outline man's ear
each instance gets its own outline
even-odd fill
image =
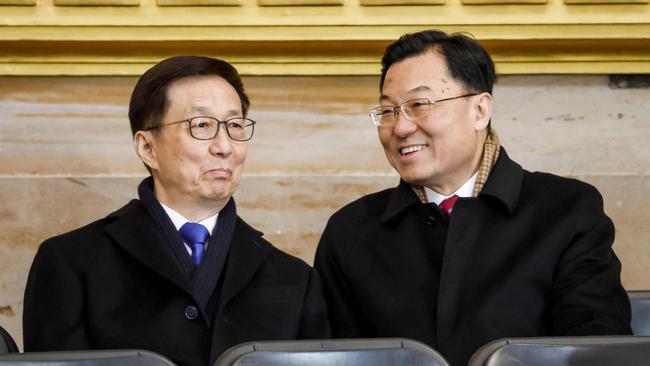
[[[492,94],[485,92],[479,94],[475,97],[475,101],[473,105],[474,109],[474,116],[475,130],[479,131],[480,130],[486,129],[490,121],[492,112]]]
[[[140,130],[135,133],[133,142],[135,151],[138,156],[143,163],[153,170],[158,170],[157,154],[153,142],[153,134],[149,131],[144,131]]]

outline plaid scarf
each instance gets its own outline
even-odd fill
[[[498,159],[500,147],[500,142],[497,134],[495,130],[491,129],[488,134],[484,143],[482,156],[478,171],[477,177],[472,196],[477,197],[487,181],[490,171]],[[411,185],[411,187],[422,203],[429,203],[423,186]]]

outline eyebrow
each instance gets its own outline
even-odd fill
[[[423,85],[416,87],[409,90],[406,94],[411,94],[416,92],[425,91],[431,91],[432,89],[427,86]],[[384,94],[383,93],[380,97],[380,102],[390,100],[390,97]]]

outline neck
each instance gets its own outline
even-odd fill
[[[193,222],[199,222],[218,213],[223,209],[230,199],[216,201],[210,200],[202,200],[198,201],[194,199],[190,199],[186,197],[175,197],[164,190],[157,188],[161,185],[155,184],[155,178],[154,181],[154,195],[159,202],[172,209],[180,214],[187,219]]]
[[[226,202],[225,202],[216,208],[214,207],[210,208],[206,207],[188,206],[179,205],[162,200],[158,200],[163,204],[171,208],[180,214],[185,218],[192,222],[199,222],[204,220],[219,213],[225,206]]]
[[[441,184],[437,184],[427,185],[426,187],[431,189],[440,194],[446,196],[450,196],[466,183],[478,170],[478,166],[473,170],[469,171],[469,172],[462,175],[458,175],[456,179],[445,182]]]

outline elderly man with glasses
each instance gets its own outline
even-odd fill
[[[138,187],[139,197],[105,218],[73,231],[47,240],[39,249],[29,274],[24,303],[24,345],[26,351],[138,348],[150,350],[166,356],[179,365],[208,366],[227,348],[246,341],[329,337],[326,307],[317,273],[305,263],[275,248],[237,215],[233,194],[238,186],[255,124],[247,115],[249,102],[237,71],[227,62],[205,57],[181,56],[164,60],[149,70],[140,78],[132,94],[129,113],[136,153],[151,174]]]
[[[331,217],[319,243],[314,265],[321,274],[334,337],[405,337],[423,341],[438,350],[455,366],[465,365],[474,351],[491,340],[506,337],[618,334],[630,334],[630,303],[620,281],[621,264],[612,250],[615,227],[603,211],[603,200],[595,188],[580,181],[537,172],[529,172],[510,159],[490,125],[493,101],[492,90],[495,74],[492,58],[475,40],[460,34],[448,35],[436,30],[406,35],[388,47],[382,60],[379,106],[369,113],[389,162],[401,177],[398,187],[371,194],[352,202]]]

